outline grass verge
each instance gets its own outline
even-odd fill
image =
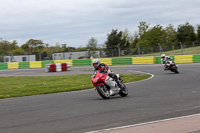
[[[183,51],[183,55],[199,55],[200,53],[200,46],[196,46],[194,47],[184,48]],[[166,51],[162,51],[162,53],[166,54],[167,56],[172,55],[181,55],[182,54],[181,49],[177,49],[177,50]],[[154,52],[156,53],[144,54],[139,55],[141,56],[160,56],[160,52]],[[138,57],[137,53],[136,55],[132,55],[122,56],[123,57]]]
[[[74,91],[86,89],[93,88],[93,86],[91,80],[91,74],[82,74],[80,75],[73,75],[57,76],[37,77],[0,77],[0,99],[14,97],[28,96],[41,94],[56,93],[61,92]],[[142,80],[150,77],[150,75],[139,75],[123,74],[123,80],[124,83],[128,82],[132,82]]]

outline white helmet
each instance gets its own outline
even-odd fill
[[[100,61],[97,57],[97,59],[94,59],[92,63],[93,63],[93,66],[95,69],[98,68],[99,64],[100,66]]]
[[[165,54],[162,54],[161,57],[164,58],[165,58]]]

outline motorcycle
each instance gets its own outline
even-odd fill
[[[174,61],[168,61],[165,65],[167,66],[168,70],[171,70],[172,72],[179,73],[178,70],[178,65],[176,65]]]
[[[93,86],[95,86],[95,91],[96,89],[98,93],[102,98],[107,99],[111,98],[110,97],[110,96],[114,96],[119,94],[122,97],[124,97],[128,95],[128,90],[126,86],[122,83],[122,79],[119,76],[119,74],[117,74],[117,77],[120,83],[120,85],[118,85],[116,81],[115,82],[114,78],[111,77],[107,74],[109,73],[102,73],[96,70],[92,73],[91,81],[92,79]]]

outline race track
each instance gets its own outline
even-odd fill
[[[164,71],[161,65],[138,65],[116,66],[109,66],[114,72],[125,73],[141,73],[138,71],[150,73],[154,75],[153,79],[132,83],[126,84],[129,90],[129,96],[122,98],[119,95],[108,100],[103,100],[96,92],[91,89],[82,91],[59,93],[15,98],[3,99],[0,100],[0,133],[80,133],[117,127],[141,123],[165,119],[189,115],[200,113],[200,89],[199,85],[200,77],[200,64],[179,64],[179,68],[180,74],[175,74],[169,71]],[[50,76],[50,74],[45,74],[43,69],[29,69],[23,70],[0,70],[0,76],[12,75],[17,76],[29,75],[30,76]],[[92,67],[72,67],[70,72],[61,72],[59,74],[80,73],[92,73]],[[59,73],[54,73],[54,75],[58,75]]]

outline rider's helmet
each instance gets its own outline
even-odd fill
[[[94,59],[92,63],[93,63],[93,66],[95,69],[99,67],[100,63],[100,61],[97,57],[97,59]]]
[[[162,54],[161,57],[162,58],[164,59],[165,58],[165,54]]]

